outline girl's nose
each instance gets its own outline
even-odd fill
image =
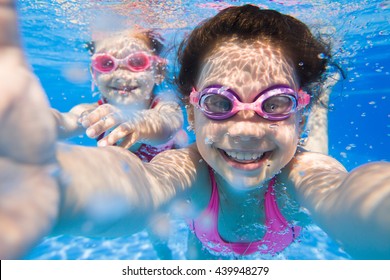
[[[258,114],[255,111],[248,109],[245,110],[239,111],[237,114],[239,115],[241,119],[248,119],[252,118]]]
[[[126,84],[126,80],[122,78],[118,77],[116,78],[114,78],[114,84],[120,86],[122,86]]]
[[[261,138],[254,136],[241,135],[238,135],[234,136],[230,136],[230,141],[235,144],[242,143],[240,144],[247,145],[252,145],[260,140]]]
[[[229,141],[233,144],[241,144],[249,147],[252,145],[258,144],[264,137],[266,133],[266,129],[265,125],[257,122],[242,121],[234,124],[228,129],[228,133]]]

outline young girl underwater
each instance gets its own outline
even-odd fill
[[[162,37],[154,31],[138,27],[117,33],[102,39],[94,41],[90,44],[91,60],[91,73],[93,80],[92,84],[98,87],[100,98],[98,102],[91,104],[78,104],[67,113],[61,113],[53,109],[58,126],[58,136],[62,139],[85,133],[92,138],[96,138],[99,146],[112,145],[117,144],[123,147],[128,148],[145,161],[149,161],[160,152],[175,146],[175,136],[184,137],[181,129],[183,125],[183,116],[180,106],[173,95],[165,92],[157,96],[154,93],[155,87],[164,81],[167,61],[159,56],[164,46]],[[104,133],[111,128],[110,133]]]
[[[196,237],[189,239],[188,258],[205,258],[205,252],[221,257],[232,258],[254,253],[277,254],[298,238],[300,229],[305,224],[299,207],[307,208],[315,222],[355,258],[390,259],[390,163],[378,162],[363,165],[348,173],[342,165],[331,157],[297,148],[301,127],[300,123],[303,109],[311,100],[304,90],[309,90],[312,83],[319,81],[328,62],[320,53],[330,54],[311,34],[306,26],[295,18],[270,10],[263,10],[251,5],[227,8],[203,23],[191,33],[180,49],[181,68],[178,79],[180,90],[192,105],[188,108],[189,118],[196,133],[196,144],[186,148],[166,151],[157,155],[150,163],[143,162],[133,154],[120,147],[82,147],[56,143],[56,129],[41,87],[25,65],[16,27],[16,12],[12,5],[1,5],[0,10],[1,28],[0,37],[0,57],[6,58],[0,67],[0,72],[10,83],[0,85],[4,97],[0,107],[1,148],[0,177],[2,182],[0,201],[0,258],[19,258],[43,236],[50,232],[103,236],[124,236],[144,226],[146,218],[162,205],[171,204],[171,209],[185,218]],[[96,219],[89,211],[98,196],[114,202],[121,210],[103,219]]]

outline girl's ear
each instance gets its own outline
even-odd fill
[[[164,80],[166,75],[166,66],[167,66],[165,62],[160,62],[157,64],[155,76],[155,81],[156,85],[157,85],[161,84]]]
[[[304,131],[307,123],[308,117],[308,115],[306,114],[301,114],[300,118],[301,118],[299,122],[299,135],[301,135]]]

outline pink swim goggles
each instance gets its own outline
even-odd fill
[[[295,113],[310,103],[310,95],[301,90],[298,93],[291,88],[285,85],[275,85],[261,92],[257,95],[252,103],[242,103],[239,99],[238,95],[231,89],[225,86],[217,85],[211,85],[199,92],[193,89],[190,95],[190,103],[202,110],[205,116],[214,120],[223,120],[231,117],[241,110],[253,110],[260,116],[271,121],[279,121],[289,118],[291,114]]]
[[[99,72],[104,73],[109,73],[116,70],[120,64],[124,66],[129,70],[133,72],[139,72],[144,71],[150,68],[152,61],[163,62],[165,63],[165,60],[159,57],[154,55],[150,55],[145,52],[135,52],[122,59],[119,59],[107,53],[100,53],[93,55],[91,59],[92,61],[91,65],[93,69]]]

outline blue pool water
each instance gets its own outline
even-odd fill
[[[136,22],[145,26],[160,28],[168,41],[178,41],[183,33],[189,30],[202,19],[216,13],[218,9],[230,4],[238,5],[246,3],[252,3],[296,16],[317,31],[327,35],[333,42],[337,62],[343,67],[347,76],[345,80],[337,84],[331,96],[331,109],[329,113],[329,140],[330,154],[345,165],[348,170],[367,162],[381,160],[390,161],[390,101],[389,88],[390,66],[389,54],[390,36],[389,22],[390,10],[390,1],[333,1],[329,0],[317,1],[302,0],[298,1],[178,1],[127,1],[25,0],[19,1],[20,21],[24,45],[30,62],[47,93],[52,107],[66,111],[76,104],[96,101],[90,91],[90,79],[88,70],[89,56],[82,45],[90,39],[91,33],[99,29],[130,26]],[[147,233],[143,231],[132,236],[113,239],[92,239],[84,237],[60,236],[46,238],[25,258],[30,259],[153,259],[157,257],[148,238]],[[315,225],[305,228],[300,242],[292,245],[276,258],[281,259],[350,259],[339,246]],[[184,259],[184,253],[186,249],[187,229],[180,221],[172,220],[173,233],[169,241],[175,259]],[[91,140],[86,137],[78,137],[69,141],[85,145],[95,145],[95,141]],[[173,51],[167,55],[174,56]]]

